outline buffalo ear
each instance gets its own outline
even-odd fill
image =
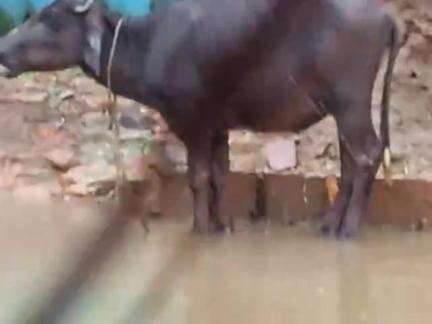
[[[106,25],[109,29],[109,30],[114,31],[119,21],[122,17],[119,13],[110,10],[108,11],[107,11],[104,17]]]
[[[116,26],[121,16],[121,15],[110,10],[105,6],[97,6],[87,17],[87,23],[88,25],[86,33],[86,44],[84,48],[84,61],[86,64],[96,76],[101,76],[101,60],[102,42],[103,34],[106,32],[114,32]]]
[[[101,61],[102,41],[103,35],[106,30],[107,26],[104,22],[104,16],[103,9],[99,7],[99,10],[96,10],[87,16],[87,25],[85,39],[86,41],[83,52],[84,60],[85,63],[91,70],[96,76],[101,76]]]
[[[101,62],[102,40],[103,32],[102,28],[98,28],[97,26],[91,26],[88,30],[86,37],[86,44],[84,48],[84,60],[86,64],[92,71],[96,76],[101,76]]]

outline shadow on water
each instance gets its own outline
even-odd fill
[[[339,272],[339,302],[338,309],[340,316],[339,323],[349,323],[353,324],[362,323],[367,323],[367,319],[369,296],[370,293],[369,288],[368,273],[364,263],[366,261],[358,250],[353,248],[348,248],[346,249],[340,249],[336,258]]]
[[[115,250],[124,240],[126,236],[127,225],[131,222],[131,218],[123,217],[119,211],[110,213],[107,222],[99,237],[95,241],[92,246],[88,247],[67,277],[63,280],[62,284],[55,288],[47,299],[45,305],[32,314],[29,320],[26,321],[27,324],[45,324],[58,323],[62,317],[72,305],[81,295],[80,291],[84,286],[91,276],[97,273],[99,268],[105,260],[109,258]]]
[[[106,260],[110,259],[127,238],[129,225],[135,218],[124,216],[124,208],[107,213],[106,221],[101,232],[91,245],[87,246],[84,253],[80,255],[75,265],[58,286],[51,290],[42,306],[31,312],[26,311],[21,313],[29,315],[24,323],[29,324],[52,324],[62,322],[68,313],[80,300],[87,283],[102,272],[101,268]],[[167,262],[161,265],[141,296],[130,308],[129,314],[121,323],[136,323],[140,322],[151,323],[155,322],[166,306],[166,302],[172,294],[176,287],[175,283],[179,278],[196,259],[199,248],[196,244],[199,240],[191,239],[190,233],[186,232],[174,243],[175,248]],[[148,234],[146,225],[141,222],[143,233]]]
[[[6,283],[3,297],[7,307],[14,306],[14,297],[18,302],[18,309],[11,307],[7,314],[22,316],[24,320],[4,323],[44,324],[59,323],[169,323],[182,324],[207,323],[303,323],[367,324],[394,323],[430,323],[432,302],[430,271],[432,263],[432,236],[428,233],[420,234],[364,228],[361,238],[350,241],[338,241],[317,237],[308,223],[289,228],[274,226],[262,228],[254,224],[232,235],[204,237],[190,235],[189,221],[163,220],[152,222],[152,234],[142,241],[143,229],[131,224],[134,218],[125,217],[118,212],[101,213],[103,217],[91,216],[92,209],[78,227],[73,217],[47,217],[42,214],[31,217],[16,217],[17,225],[12,224],[14,219],[9,216],[3,234],[10,236],[1,244],[11,247],[3,254],[11,257],[1,259],[4,265],[9,262],[11,266],[0,268]],[[60,258],[49,256],[63,250],[56,246],[68,241],[75,251],[85,249],[76,261],[60,253]],[[32,233],[36,236],[34,240],[16,240]],[[46,219],[36,225],[35,218]],[[46,260],[48,264],[38,265],[42,260]],[[29,299],[21,302],[26,293]],[[57,247],[46,250],[50,244]],[[25,268],[23,273],[15,270]],[[74,230],[63,230],[72,226]],[[64,233],[70,236],[63,239]]]
[[[176,245],[175,251],[169,260],[164,265],[158,273],[153,279],[150,285],[142,295],[131,308],[130,314],[121,323],[135,324],[136,323],[156,323],[167,303],[170,297],[174,294],[177,287],[176,284],[179,279],[195,262],[197,258],[199,249],[189,237],[183,237]]]

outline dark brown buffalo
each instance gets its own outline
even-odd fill
[[[335,119],[338,128],[341,156],[341,193],[332,209],[325,214],[323,230],[341,236],[350,236],[357,231],[360,219],[367,209],[372,183],[383,156],[384,149],[389,145],[388,122],[389,93],[393,67],[400,44],[399,33],[394,21],[384,8],[375,0],[191,0],[176,2],[146,17],[126,20],[120,32],[112,73],[114,92],[136,100],[160,111],[172,129],[187,146],[190,183],[194,200],[194,230],[201,231],[224,228],[220,216],[229,164],[228,130],[236,128],[246,128],[264,132],[281,131],[297,132],[315,123],[330,113]],[[87,0],[58,0],[28,21],[19,31],[0,40],[0,62],[3,74],[11,77],[30,70],[55,70],[77,65],[102,84],[107,84],[107,62],[119,16],[97,1]],[[380,133],[376,135],[371,120],[371,93],[380,63],[387,49],[389,54],[383,93]]]

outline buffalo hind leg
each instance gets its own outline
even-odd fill
[[[337,115],[337,121],[341,139],[352,160],[352,190],[351,195],[345,215],[342,219],[337,233],[339,237],[350,237],[357,233],[361,219],[368,209],[372,185],[383,155],[384,147],[382,141],[378,139],[372,124],[370,113],[370,101],[368,97],[366,101],[360,102],[360,105],[348,106],[342,117]]]
[[[212,140],[211,180],[210,182],[211,186],[210,209],[210,219],[215,231],[224,231],[225,226],[222,220],[223,205],[225,200],[224,197],[226,186],[227,177],[229,170],[229,154],[228,133],[222,133],[214,136]]]

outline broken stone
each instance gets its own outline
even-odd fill
[[[153,112],[143,107],[141,108],[135,104],[130,104],[127,106],[121,106],[121,115],[119,119],[121,125],[126,128],[133,129],[148,129],[146,130],[154,129],[158,125],[158,121],[157,121]]]
[[[26,181],[30,179],[39,180],[47,179],[51,177],[52,173],[44,166],[39,164],[25,163],[27,164],[23,164],[21,169],[19,173],[17,174],[17,178],[20,180]]]
[[[66,90],[62,92],[61,92],[59,96],[59,97],[62,101],[70,99],[74,97],[74,92],[70,90]]]
[[[61,177],[62,182],[66,184],[65,189],[65,193],[70,194],[84,195],[91,194],[96,194],[100,192],[105,192],[108,185],[112,188],[117,175],[117,170],[115,166],[104,163],[98,163],[88,166],[78,166],[71,169]]]
[[[229,139],[230,149],[232,153],[236,155],[239,154],[256,152],[256,151],[261,149],[262,145],[262,142],[258,136],[258,135],[248,131],[231,131]]]
[[[113,144],[109,140],[111,139],[104,137],[100,138],[89,138],[84,141],[80,143],[79,152],[79,157],[82,164],[91,165],[103,161],[107,163],[111,163],[115,158]]]
[[[71,149],[64,148],[60,148],[58,149],[54,149],[44,154],[44,157],[56,168],[60,169],[65,170],[69,168],[74,165],[77,161],[76,160],[75,152]]]
[[[160,178],[156,172],[149,172],[149,176],[147,190],[144,194],[145,207],[147,208],[152,215],[157,215],[161,214],[161,198],[162,182]]]
[[[56,128],[51,125],[38,125],[37,130],[37,135],[38,135],[40,139],[47,140],[45,139],[50,139],[56,136],[58,132]]]
[[[23,169],[23,165],[19,163],[15,163],[9,160],[10,159],[5,159],[5,160],[0,166],[0,188],[9,188],[13,187],[16,183],[17,179],[17,176],[21,173]]]
[[[122,140],[126,140],[145,139],[149,139],[151,135],[151,131],[147,130],[139,129],[130,129],[121,127],[120,130],[120,139]]]
[[[140,119],[139,123],[140,127],[146,129],[155,129],[156,126],[158,126],[158,121],[149,116],[144,116]],[[162,127],[159,128],[162,129]]]
[[[8,158],[8,154],[5,152],[0,150],[0,163],[2,163]]]
[[[84,127],[83,132],[87,135],[102,133],[106,133],[108,129],[109,119],[108,115],[100,113],[101,112],[89,112],[83,115],[82,114],[81,120],[82,124]]]
[[[90,194],[91,193],[90,189],[86,184],[82,183],[76,183],[66,186],[63,190],[63,191],[65,195],[80,196],[86,196]]]
[[[153,216],[160,215],[161,213],[161,180],[157,173],[153,171],[149,171],[147,180],[140,182],[135,182],[131,183],[134,193],[141,202],[141,212],[148,213]]]
[[[91,184],[99,182],[104,181],[114,180],[116,176],[116,167],[108,164],[99,162],[89,166],[78,166],[71,169],[63,175],[63,179],[67,182],[74,183],[86,183]]]
[[[90,110],[101,110],[105,108],[108,102],[107,95],[83,95],[79,97],[79,101],[83,102]]]
[[[293,168],[297,165],[297,150],[296,145],[294,140],[290,139],[282,139],[280,138],[272,140],[265,144],[265,152],[268,166],[275,171],[281,171]]]
[[[339,193],[340,188],[339,190],[338,179],[334,176],[327,176],[325,179],[325,184],[327,191],[328,201],[331,207],[334,204]]]
[[[74,88],[76,93],[83,94],[95,94],[93,93],[101,94],[105,94],[108,92],[107,91],[104,87],[100,85],[94,80],[90,78],[83,76],[74,76],[70,84]]]
[[[183,144],[177,143],[167,143],[165,147],[166,157],[167,155],[168,160],[177,165],[185,165],[187,162],[187,153],[186,149]]]
[[[236,155],[230,154],[230,169],[235,172],[250,173],[261,172],[265,169],[266,159],[264,155],[263,155],[261,151],[258,151],[254,153],[240,154]]]
[[[45,92],[35,91],[31,91],[33,92],[19,92],[0,97],[0,101],[3,102],[13,102],[32,103],[39,103],[43,102],[48,98],[48,94]]]
[[[322,151],[322,152],[317,155],[316,158],[320,159],[324,159],[327,158],[333,160],[337,159],[338,156],[337,149],[333,143],[328,143]]]
[[[48,183],[42,183],[31,185],[19,187],[14,190],[13,193],[14,198],[21,202],[32,203],[38,203],[45,202],[52,198],[52,197],[60,195],[61,189],[59,185],[55,182],[50,182]]]
[[[135,119],[130,116],[121,115],[119,119],[119,122],[122,127],[129,129],[137,129],[141,128],[141,126],[139,122]]]
[[[46,105],[44,104],[33,104],[31,109],[28,109],[24,111],[23,120],[27,123],[49,123],[55,120],[59,117],[57,112],[51,109],[47,109]]]
[[[166,176],[170,176],[175,174],[186,167],[185,165],[181,165],[180,167],[171,161],[167,156],[165,148],[165,145],[160,142],[156,141],[152,141],[149,146],[149,148],[144,157],[150,169],[157,170],[159,174]]]
[[[71,169],[66,173],[62,175],[62,181],[66,184],[64,191],[66,194],[83,196],[91,194],[98,195],[104,195],[114,188],[114,185],[117,178],[117,169],[114,165],[110,165],[102,162],[96,162],[95,164],[88,166],[78,166]],[[130,158],[124,166],[126,177],[128,181],[141,181],[148,180],[152,177],[151,173],[154,172],[149,169],[145,156]]]
[[[126,172],[126,176],[129,181],[141,181],[145,180],[149,178],[150,171],[149,167],[148,162],[145,157],[146,156],[137,156],[128,160],[125,166]]]

